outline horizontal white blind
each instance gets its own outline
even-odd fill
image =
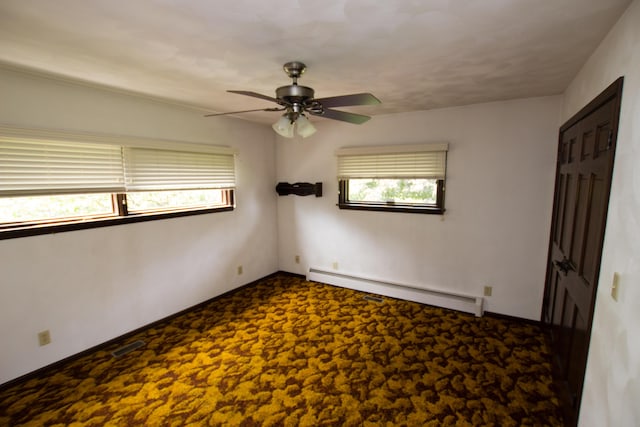
[[[124,147],[126,191],[176,190],[215,188],[234,188],[235,184],[234,155],[230,154],[191,152],[132,147]]]
[[[228,147],[213,146],[172,141],[83,133],[73,133],[54,130],[14,128],[0,125],[0,197],[12,197],[36,195],[72,194],[104,192],[109,193],[145,190],[168,190],[235,187],[234,151]]]
[[[361,147],[345,148],[337,151],[338,161],[338,179],[366,178],[372,179],[377,178],[412,178],[445,179],[446,167],[447,144],[421,144],[417,145],[388,146],[380,147]]]
[[[0,135],[0,196],[17,196],[80,193],[113,192],[124,192],[123,167],[121,157],[121,146],[70,142],[51,140],[26,139]]]

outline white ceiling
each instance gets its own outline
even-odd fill
[[[316,98],[369,91],[382,100],[381,106],[353,107],[344,109],[369,115],[420,110],[561,93],[628,5],[631,0],[297,0],[0,0],[0,61],[66,77],[157,97],[220,112],[272,107],[268,101],[226,93],[226,89],[255,91],[274,97],[274,88],[291,83],[280,67],[289,60],[302,60],[309,68],[299,83],[315,88]],[[241,117],[263,123],[274,122],[274,113],[249,113]]]

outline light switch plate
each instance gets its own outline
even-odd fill
[[[618,301],[619,289],[619,275],[616,271],[614,273],[611,286],[611,297],[615,300],[613,301]]]

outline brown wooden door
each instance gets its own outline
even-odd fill
[[[563,403],[568,424],[573,426],[577,421],[586,365],[604,235],[614,158],[622,83],[620,78],[560,129],[553,214],[542,317],[543,322],[550,327],[555,377]]]

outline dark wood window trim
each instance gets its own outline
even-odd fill
[[[112,195],[112,201],[114,209],[118,216],[128,216],[128,210],[126,202],[126,195],[121,193]]]
[[[437,180],[436,205],[413,204],[366,202],[353,202],[348,200],[348,180],[339,180],[339,198],[338,205],[339,209],[356,210],[394,212],[428,214],[436,214],[441,215],[445,213],[444,204],[444,195],[445,189],[444,184],[444,180]]]
[[[113,194],[112,199],[114,206],[114,213],[110,215],[105,215],[77,218],[69,218],[51,221],[37,221],[21,224],[0,225],[0,240],[80,230],[158,220],[213,213],[233,211],[235,207],[235,199],[234,190],[228,189],[223,192],[224,205],[219,207],[175,209],[157,212],[139,213],[132,214],[127,211],[126,194]]]

